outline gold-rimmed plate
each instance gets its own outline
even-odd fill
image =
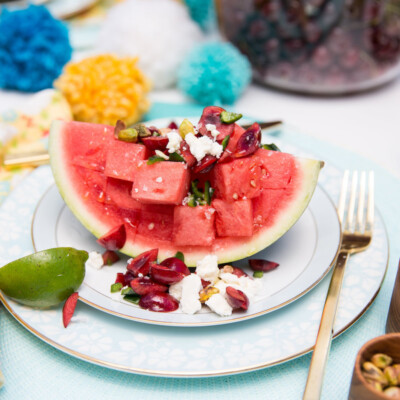
[[[37,310],[22,306],[3,297],[2,301],[15,318],[31,332],[49,344],[73,356],[107,367],[135,373],[161,376],[188,377],[213,376],[244,372],[266,367],[294,358],[311,350],[314,343],[329,280],[328,276],[301,298],[273,312],[241,323],[218,326],[210,326],[184,329],[177,327],[151,325],[116,317],[79,302],[75,318],[66,331],[62,325],[61,307],[49,310]],[[388,242],[382,218],[377,214],[373,243],[367,251],[352,258],[346,271],[342,294],[334,330],[335,337],[353,324],[366,310],[376,297],[386,272],[388,256]],[[30,233],[32,217],[38,202],[53,181],[49,167],[39,167],[19,185],[0,207],[0,265],[32,252],[33,248]],[[328,164],[321,173],[320,184],[329,190],[329,195],[336,199],[340,186],[341,172]]]
[[[309,206],[301,218],[284,236],[271,246],[251,257],[272,260],[280,264],[279,268],[266,274],[260,280],[263,286],[257,298],[252,301],[247,312],[235,313],[228,317],[222,317],[212,312],[206,307],[199,313],[193,315],[185,314],[178,310],[171,313],[156,313],[145,310],[136,305],[120,299],[110,292],[110,285],[115,282],[116,273],[126,271],[127,257],[123,257],[120,261],[112,266],[99,269],[87,268],[84,282],[79,292],[82,301],[102,311],[121,317],[146,323],[175,326],[196,326],[219,325],[241,321],[262,315],[280,308],[299,298],[313,288],[328,272],[336,256],[340,242],[340,228],[335,208],[329,197],[321,187],[317,187]],[[96,238],[82,226],[65,204],[58,191],[57,187],[53,184],[39,202],[32,221],[32,240],[36,251],[57,247],[72,247],[92,251],[104,251],[96,242]],[[246,272],[251,273],[247,266],[247,258],[232,264],[243,268]]]

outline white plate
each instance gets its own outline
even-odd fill
[[[116,272],[125,272],[127,257],[110,267],[104,267],[100,270],[87,267],[84,283],[79,291],[80,299],[86,303],[99,309],[118,316],[142,322],[157,324],[180,326],[201,326],[222,324],[240,321],[262,315],[288,304],[307,292],[325,276],[335,258],[340,242],[340,227],[335,208],[328,196],[321,188],[317,187],[309,206],[301,218],[284,236],[271,246],[251,257],[272,260],[281,264],[278,268],[266,274],[261,279],[263,286],[262,293],[251,303],[247,312],[236,312],[228,317],[222,317],[212,312],[206,307],[199,313],[192,315],[184,314],[180,310],[170,313],[157,313],[142,309],[137,305],[124,301],[114,300],[110,292],[110,285],[115,282]],[[68,208],[59,194],[57,187],[53,185],[40,200],[33,219],[32,228],[32,235],[35,251],[56,247],[72,247],[91,251],[96,250],[100,252],[104,251],[96,242],[96,238],[81,225]],[[247,264],[247,258],[233,264],[241,267],[250,274]]]
[[[47,343],[75,357],[110,368],[142,374],[175,377],[193,377],[222,375],[250,371],[286,361],[310,351],[314,343],[329,281],[329,274],[319,285],[296,301],[272,313],[237,324],[184,329],[176,327],[150,325],[115,317],[79,302],[75,313],[76,319],[65,329],[62,325],[62,306],[45,311],[22,306],[0,295],[2,303],[24,327]],[[382,219],[377,212],[373,241],[367,251],[353,256],[349,261],[345,274],[343,287],[334,329],[334,335],[341,333],[357,320],[371,304],[379,290],[386,271],[388,256],[388,242]],[[33,252],[30,230],[35,206],[53,180],[49,167],[41,167],[28,176],[6,199],[0,208],[0,265]],[[328,189],[331,196],[336,199],[340,185],[341,172],[327,165],[321,176],[321,184]]]

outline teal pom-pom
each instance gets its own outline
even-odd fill
[[[191,17],[194,21],[198,23],[203,30],[208,30],[212,26],[215,21],[214,0],[185,0],[185,3],[188,8]]]
[[[251,69],[250,64],[246,57],[239,52],[234,46],[229,43],[221,43],[220,42],[203,44],[195,47],[186,57],[181,65],[178,75],[178,86],[182,91],[202,104],[233,104],[243,92],[250,82],[251,78]]]
[[[63,67],[71,58],[72,50],[69,40],[67,28],[63,23],[55,19],[44,6],[30,6],[25,9],[13,11],[3,10],[0,15],[0,88],[14,89],[28,92],[32,92],[51,87],[55,78],[59,76]]]

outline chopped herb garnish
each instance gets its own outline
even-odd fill
[[[118,282],[119,283],[115,283],[111,285],[111,293],[115,293],[120,291],[121,290],[123,286],[122,287],[122,283]]]
[[[123,295],[136,295],[136,294],[131,287],[127,287],[123,289],[122,288],[121,293]]]
[[[265,144],[261,145],[262,148],[267,150],[278,151],[280,152],[281,150],[273,143],[269,143],[271,144]]]
[[[169,161],[179,162],[183,162],[185,161],[183,157],[179,154],[176,152],[174,152],[169,155]]]
[[[183,263],[184,261],[184,254],[182,252],[178,251],[175,255],[174,257],[180,259]]]
[[[198,180],[195,180],[191,182],[191,189],[194,196],[196,200],[199,199],[199,200],[203,200],[204,198],[204,193],[203,193],[199,190],[197,186],[198,184]]]
[[[262,278],[264,274],[263,271],[256,271],[253,273],[253,277],[256,278]]]
[[[158,162],[165,161],[167,161],[163,158],[158,156],[153,156],[151,157],[147,160],[147,164],[150,165],[152,165]]]
[[[242,118],[242,114],[232,112],[224,111],[222,113],[221,111],[220,118],[221,122],[225,124],[230,124],[235,122]]]
[[[196,199],[195,199],[194,195],[190,195],[187,204],[190,207],[196,207],[197,205]]]
[[[230,139],[230,135],[227,135],[223,140],[221,144],[223,149],[224,151],[228,145]]]
[[[138,304],[140,300],[140,296],[136,294],[132,295],[126,295],[122,298],[125,300],[131,302],[135,304]]]
[[[210,205],[211,205],[212,196],[213,194],[213,190],[211,189],[210,182],[208,181],[205,182],[204,191],[204,198],[207,204]]]

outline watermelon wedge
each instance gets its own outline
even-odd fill
[[[229,130],[233,136],[232,141],[218,161],[203,169],[196,168],[201,162],[197,162],[193,167],[177,156],[169,161],[154,155],[154,150],[141,143],[121,143],[114,135],[114,127],[87,123],[55,121],[51,127],[49,150],[52,170],[56,183],[65,202],[77,218],[97,239],[123,223],[126,229],[126,241],[120,251],[133,257],[150,249],[159,248],[159,260],[170,257],[179,251],[185,254],[185,261],[188,266],[196,266],[196,261],[211,253],[217,255],[220,263],[226,263],[253,255],[276,241],[297,221],[307,207],[316,186],[322,163],[316,160],[300,158],[288,154],[256,147],[245,157],[235,156],[235,144],[245,131],[235,123],[235,128]],[[189,191],[205,193],[202,199],[194,208],[190,203]],[[121,152],[121,163],[118,163],[117,151]],[[170,154],[165,149],[166,159]]]

